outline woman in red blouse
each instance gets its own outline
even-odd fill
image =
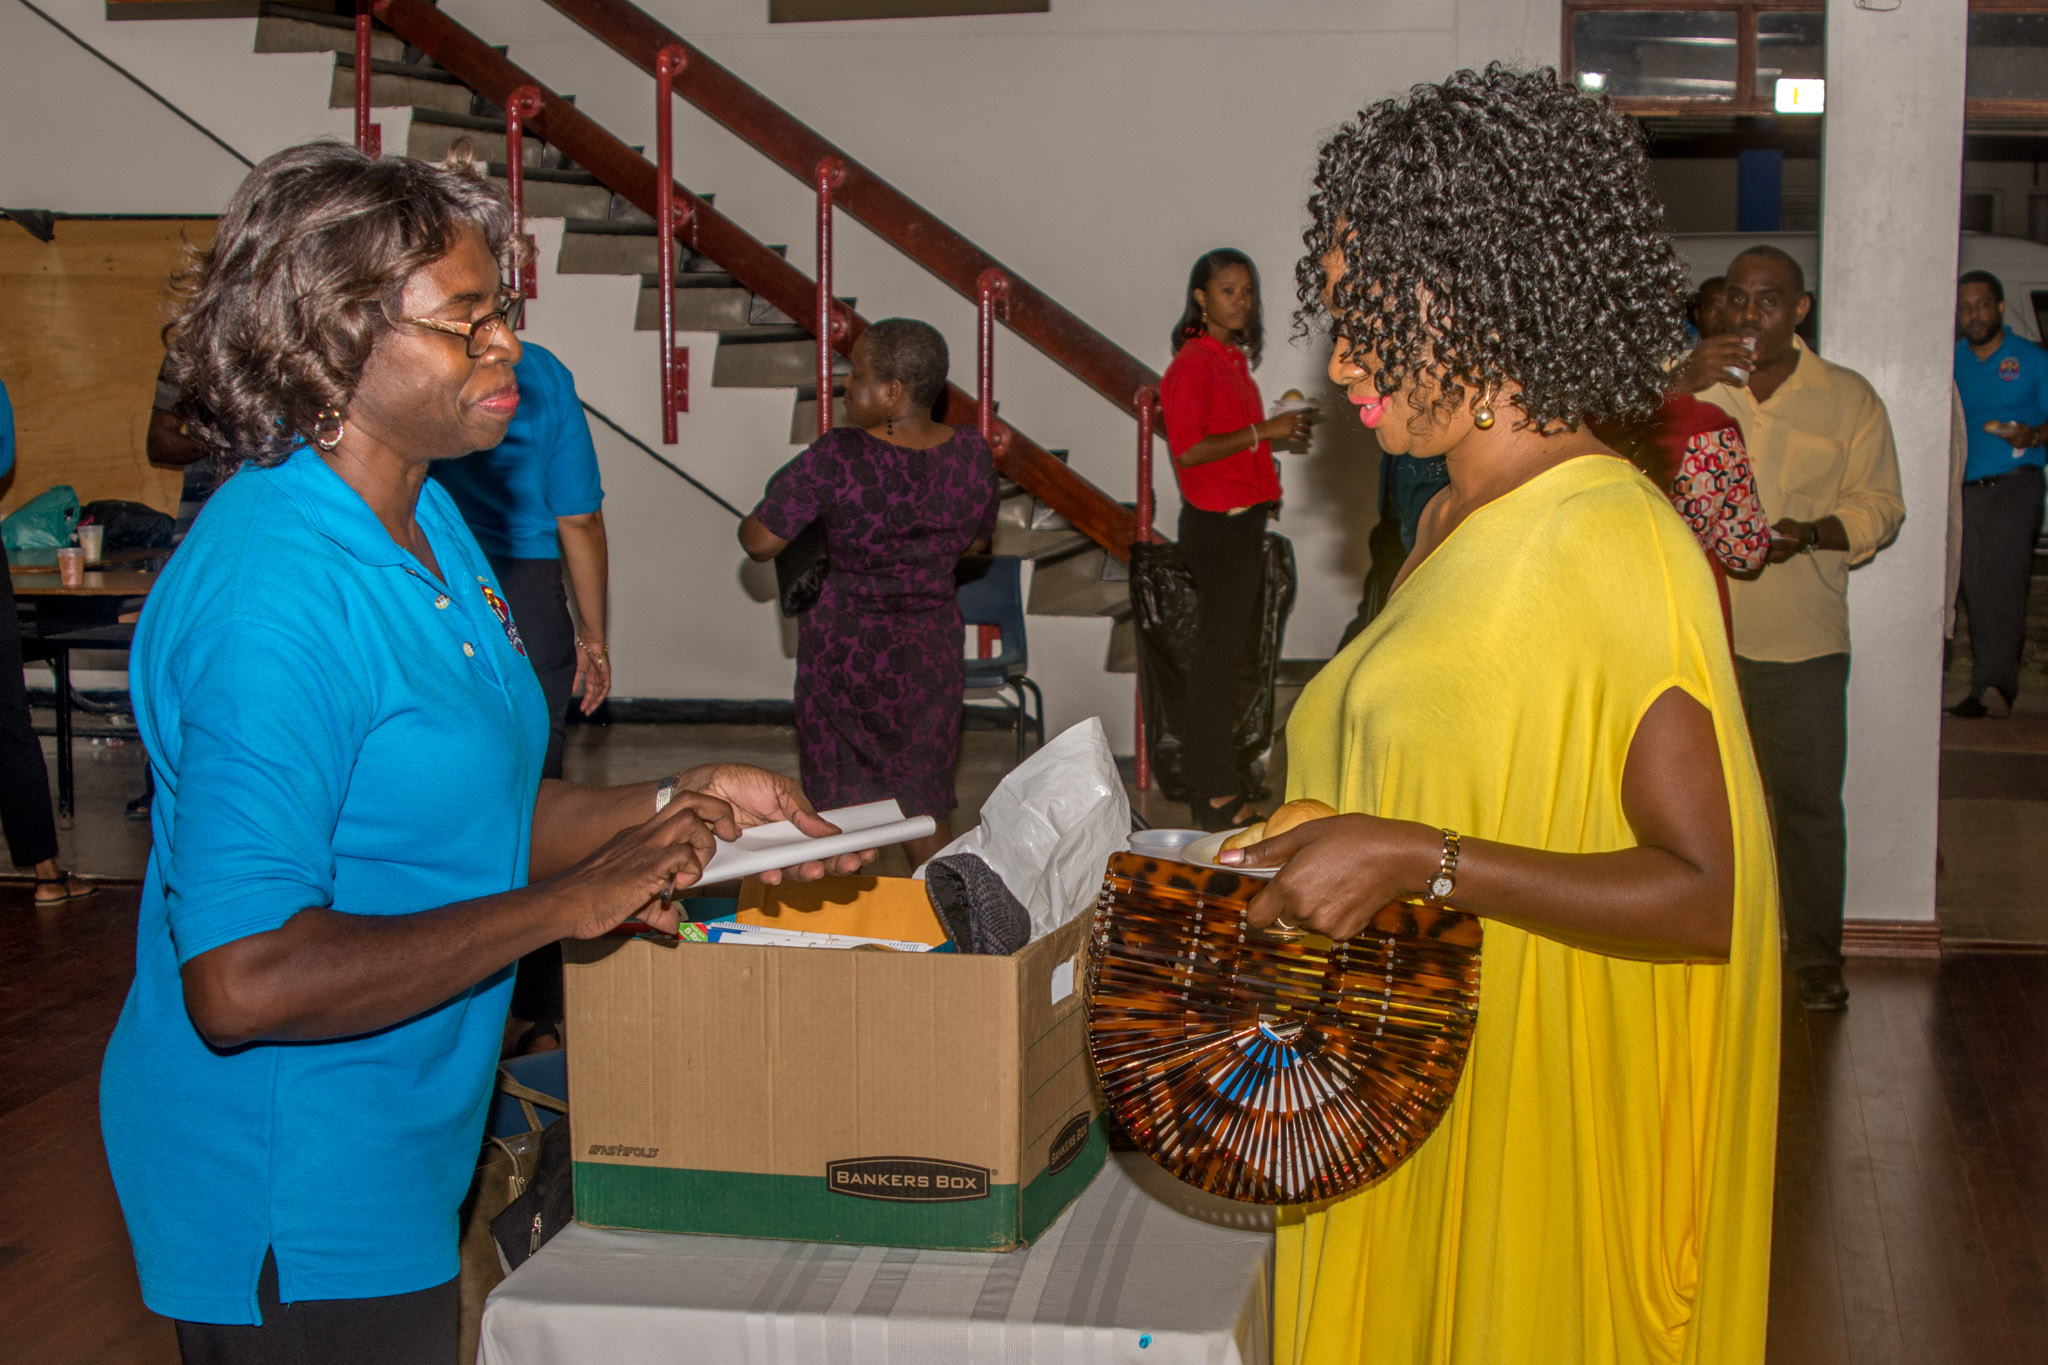
[[[1306,439],[1313,415],[1303,412],[1268,418],[1250,370],[1260,361],[1263,333],[1256,268],[1244,253],[1223,247],[1202,255],[1191,272],[1184,312],[1171,337],[1174,357],[1160,385],[1165,429],[1181,491],[1180,544],[1198,593],[1197,666],[1189,676],[1185,773],[1194,820],[1203,829],[1221,830],[1238,824],[1246,799],[1233,754],[1233,735],[1245,702],[1249,658],[1255,648],[1262,595],[1265,526],[1279,504],[1280,485],[1269,441]]]

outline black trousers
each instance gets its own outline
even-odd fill
[[[1273,502],[1254,506],[1235,515],[1207,511],[1184,502],[1179,521],[1181,551],[1194,580],[1198,601],[1197,662],[1188,679],[1185,777],[1191,803],[1239,794],[1243,781],[1237,765],[1235,729],[1248,701],[1264,587],[1264,540]]]
[[[562,562],[558,559],[495,559],[491,562],[549,707],[550,739],[542,777],[559,779],[562,775],[567,711],[574,683],[577,662],[574,625],[568,607]]]
[[[1971,692],[1978,695],[1988,686],[1996,686],[2009,702],[2016,697],[2026,623],[2026,607],[2035,543],[2043,520],[2044,475],[2040,469],[2029,467],[1965,484],[1962,489],[1961,598],[1967,609],[1972,658]]]
[[[1785,967],[1840,966],[1846,870],[1846,829],[1842,793],[1847,751],[1846,692],[1850,659],[1845,653],[1790,663],[1735,658],[1737,678],[1771,816],[1786,940]]]
[[[183,1365],[457,1365],[459,1325],[458,1279],[408,1294],[370,1298],[279,1303],[275,1258],[266,1255],[258,1286],[261,1326],[174,1322]]]
[[[27,867],[57,857],[58,843],[46,764],[39,739],[35,736],[22,673],[23,662],[19,623],[10,578],[0,573],[0,820],[13,864]]]
[[[549,707],[550,734],[543,778],[562,777],[567,713],[575,678],[576,652],[574,625],[568,609],[562,562],[558,559],[495,559],[491,562]],[[542,1023],[559,1023],[565,1011],[560,944],[548,944],[524,956],[519,963],[510,1012],[515,1018]]]

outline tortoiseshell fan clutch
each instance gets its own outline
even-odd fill
[[[1128,854],[1111,857],[1094,918],[1088,1001],[1091,1055],[1110,1107],[1139,1147],[1179,1179],[1220,1196],[1251,1203],[1300,1203],[1333,1197],[1369,1184],[1399,1165],[1429,1136],[1446,1110],[1461,1075],[1476,1018],[1481,930],[1476,918],[1454,909],[1399,902],[1382,910],[1362,933],[1344,945],[1311,933],[1288,939],[1247,927],[1244,908],[1263,883],[1240,875]]]

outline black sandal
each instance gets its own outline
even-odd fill
[[[34,897],[33,903],[38,907],[54,906],[89,897],[97,894],[98,888],[87,883],[83,890],[71,891],[72,877],[68,871],[61,871],[55,878],[34,877],[34,887],[56,886],[64,888],[65,894],[54,897]]]
[[[1197,827],[1207,832],[1219,832],[1237,828],[1248,802],[1241,796],[1237,796],[1220,806],[1213,806],[1206,799],[1196,798],[1191,802],[1191,813]]]

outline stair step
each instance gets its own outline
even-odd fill
[[[507,161],[507,138],[501,123],[492,131],[422,119],[418,115],[442,112],[420,108],[409,126],[406,155],[430,162],[437,162],[445,158],[455,143],[466,139],[475,155],[490,164],[503,166]],[[547,148],[538,138],[523,138],[522,163],[529,173],[543,166]]]
[[[757,327],[721,332],[713,370],[713,385],[725,387],[796,387],[807,380],[815,382],[817,353],[815,340],[800,326]]]
[[[253,51],[259,54],[312,52],[325,51],[354,53],[354,26],[352,21],[339,15],[280,4],[264,4],[259,12]],[[405,46],[403,40],[380,26],[375,26],[371,38],[373,59],[396,61],[402,58]]]
[[[457,140],[467,138],[476,154],[487,163],[502,164],[507,161],[505,119],[501,116],[460,113],[430,108],[417,109],[410,125],[407,154],[421,160],[439,161]],[[523,137],[523,164],[529,169],[577,169],[564,155],[535,136]]]
[[[1035,560],[1027,610],[1034,615],[1090,616],[1115,616],[1129,610],[1128,582],[1105,582],[1103,571],[1108,552],[1090,542],[1087,549],[1050,562]]]
[[[659,247],[654,223],[607,218],[579,218],[567,220],[556,267],[559,274],[652,275],[659,267]],[[678,274],[723,274],[714,263],[694,255],[679,243],[672,245]]]
[[[550,218],[595,217],[609,206],[612,192],[592,175],[578,168],[534,167],[524,173],[524,208],[528,217]],[[488,177],[499,186],[504,186],[506,167],[501,163],[492,163],[487,168]]]
[[[693,318],[714,319],[706,325],[678,326],[678,330],[718,330],[747,327],[790,327],[796,321],[751,293],[736,278],[722,272],[704,270],[680,274],[675,282],[676,296],[675,308],[679,319],[687,309]],[[635,326],[639,330],[653,330],[658,326],[659,278],[655,272],[645,272],[642,276]],[[850,311],[857,309],[857,298],[842,298],[840,302]],[[685,292],[703,297],[684,298]]]
[[[673,328],[679,332],[725,332],[749,327],[753,295],[726,276],[706,275],[694,280],[686,274],[680,276],[673,292]],[[638,296],[634,326],[639,331],[659,330],[659,286],[643,286]]]
[[[373,60],[370,85],[371,104],[375,107],[410,107],[431,109],[454,113],[468,113],[471,108],[471,91],[446,71]],[[330,91],[330,108],[354,108],[356,82],[352,55],[338,53]]]

